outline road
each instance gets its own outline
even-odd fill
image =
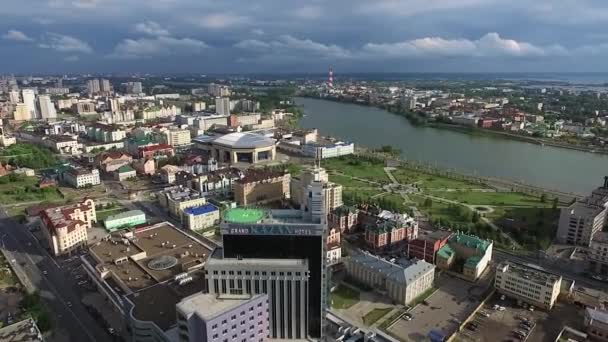
[[[81,303],[77,294],[75,281],[68,269],[59,265],[31,233],[26,227],[16,222],[8,216],[4,209],[0,207],[0,233],[3,250],[7,258],[21,279],[25,279],[27,288],[39,291],[42,298],[47,304],[54,322],[60,330],[67,332],[71,341],[79,342],[84,341],[100,342],[113,341],[113,337],[109,335],[103,326],[95,320],[91,316]]]

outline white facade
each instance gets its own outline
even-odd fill
[[[187,145],[191,143],[191,136],[189,130],[175,129],[172,129],[164,131],[164,139],[163,143],[165,143],[171,146],[180,146]]]
[[[99,172],[96,168],[90,171],[86,171],[81,169],[72,169],[64,172],[63,177],[64,181],[75,188],[81,188],[86,186],[90,184],[94,186],[100,184],[100,179]]]
[[[499,292],[536,306],[546,309],[551,309],[555,303],[560,292],[562,277],[542,270],[539,268],[534,268],[519,264],[508,262],[503,262],[496,268],[495,283],[495,287]]]
[[[32,89],[23,89],[22,92],[23,102],[25,105],[29,113],[30,117],[29,119],[33,119],[38,117],[37,116],[35,101],[35,91]]]
[[[230,115],[230,99],[227,97],[216,97],[215,102],[215,106],[216,106],[215,110],[217,114],[222,115]]]
[[[183,215],[184,223],[185,227],[191,230],[199,230],[211,227],[219,223],[220,219],[220,212],[218,208],[210,204],[207,204],[200,207],[196,207],[190,208],[185,209]]]
[[[41,118],[44,119],[53,119],[57,117],[57,115],[55,107],[53,103],[48,95],[40,95],[38,98],[40,110]]]

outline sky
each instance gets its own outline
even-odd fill
[[[191,72],[202,73],[324,73],[332,64],[336,74],[358,72],[608,72],[608,0],[423,0],[248,0],[2,0],[0,11],[0,73],[142,72],[161,73]]]

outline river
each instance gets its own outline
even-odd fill
[[[295,102],[303,107],[305,115],[300,122],[301,126],[307,128],[318,128],[321,134],[328,135],[351,141],[366,147],[379,147],[383,145],[390,145],[401,150],[404,158],[412,160],[428,162],[439,167],[450,168],[469,173],[518,181],[551,189],[586,194],[603,183],[603,177],[608,174],[608,155],[603,155],[539,145],[496,137],[475,136],[443,129],[413,126],[405,118],[378,108],[309,98],[296,98]]]

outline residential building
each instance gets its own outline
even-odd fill
[[[20,94],[18,90],[11,90],[9,93],[9,102],[14,105],[17,105],[18,103],[22,103]]]
[[[69,154],[74,155],[80,153],[82,148],[82,144],[77,141],[77,136],[71,135],[51,135],[43,137],[42,144],[46,146],[52,150],[57,153],[64,154]]]
[[[174,184],[176,183],[177,175],[182,170],[180,168],[174,165],[172,165],[168,164],[160,168],[160,172],[161,180],[165,183],[170,184]]]
[[[586,308],[585,311],[584,322],[585,330],[589,336],[593,341],[608,341],[608,312],[592,308]]]
[[[208,85],[208,92],[211,96],[220,97],[230,96],[231,92],[229,87],[228,86],[212,83]]]
[[[15,109],[13,115],[14,120],[17,121],[28,121],[34,119],[29,108],[26,104],[22,103],[19,103],[15,105]]]
[[[78,102],[75,104],[76,108],[76,112],[81,115],[97,114],[96,113],[96,108],[95,103],[91,102],[86,102],[82,101],[84,102]]]
[[[216,97],[215,100],[215,112],[220,115],[230,115],[230,99],[227,97]]]
[[[230,115],[229,122],[229,126],[234,127],[241,126],[241,127],[257,125],[260,122],[261,118],[261,114],[259,113],[255,113],[253,114],[246,114],[236,115],[234,114]]]
[[[90,170],[82,168],[78,168],[70,167],[60,175],[61,180],[71,186],[75,188],[81,188],[85,187],[89,185],[93,186],[101,184],[100,180],[99,171],[95,169]]]
[[[167,188],[160,192],[159,192],[157,196],[161,207],[166,209],[169,214],[173,217],[181,219],[183,223],[183,213],[185,209],[195,207],[201,206],[206,204],[206,199],[198,192],[194,190],[180,186],[176,186]]]
[[[387,297],[401,305],[408,305],[417,298],[433,287],[434,275],[435,266],[422,260],[399,260],[399,263],[393,263],[366,252],[358,253],[344,259],[347,275],[352,278],[376,290],[386,294]]]
[[[105,93],[106,95],[111,93],[112,92],[112,88],[109,80],[105,79],[101,79],[100,84],[100,92]]]
[[[606,216],[608,204],[608,177],[605,176],[604,185],[596,189],[588,196],[581,200],[579,200],[567,207],[561,209],[557,233],[557,242],[588,247],[589,247],[593,238],[596,233],[601,231],[606,221]]]
[[[143,89],[142,84],[141,82],[127,82],[126,85],[126,92],[130,94],[138,94],[143,93]]]
[[[192,108],[193,112],[201,112],[205,110],[206,110],[206,103],[203,101],[192,102]]]
[[[95,164],[103,171],[107,173],[113,172],[126,165],[129,165],[134,159],[128,154],[121,151],[112,151],[108,152],[104,152],[95,157]]]
[[[86,132],[88,138],[96,141],[105,142],[112,142],[124,140],[126,137],[126,131],[119,128],[118,126],[105,124],[96,123],[88,126],[87,125]]]
[[[247,258],[221,258],[217,250],[206,263],[205,268],[208,290],[210,295],[266,295],[268,300],[268,320],[269,328],[267,336],[272,339],[305,340],[310,334],[311,319],[312,313],[307,310],[312,300],[311,295],[307,290],[310,282],[310,274],[307,259],[281,259]],[[242,327],[237,323],[237,332]]]
[[[56,110],[54,105],[52,101],[51,100],[50,96],[46,95],[41,95],[38,97],[38,101],[40,110],[40,115],[42,119],[55,119],[57,116]]]
[[[415,258],[427,261],[427,262],[435,264],[435,257],[437,252],[446,245],[448,240],[453,234],[449,231],[438,230],[427,234],[419,235],[418,238],[408,241],[408,243],[406,251],[409,258]]]
[[[234,185],[234,191],[235,201],[240,205],[245,206],[284,200],[290,198],[290,174],[283,171],[275,171],[264,169],[248,169],[244,174]]]
[[[243,208],[230,209],[225,212],[224,221],[220,226],[224,258],[235,258],[235,263],[241,267],[243,262],[249,258],[267,259],[270,269],[258,270],[267,274],[270,283],[264,282],[273,292],[276,288],[271,285],[277,281],[298,282],[305,282],[291,287],[294,294],[307,294],[307,298],[294,299],[297,304],[292,301],[292,310],[300,309],[298,316],[294,312],[291,317],[299,317],[296,321],[305,323],[295,324],[292,319],[292,335],[289,334],[289,327],[284,325],[290,320],[275,312],[272,317],[281,319],[271,321],[271,338],[300,338],[307,337],[317,339],[323,338],[322,328],[328,303],[329,278],[326,272],[326,249],[327,213],[321,211],[324,205],[320,204],[321,212],[306,212],[302,210],[267,210]],[[269,293],[270,307],[278,309],[275,298],[282,293]],[[274,269],[277,257],[279,263],[284,263],[284,269]],[[314,201],[323,201],[317,194],[313,194]],[[280,291],[281,286],[275,286]],[[255,278],[255,273],[250,275]]]
[[[360,212],[359,218],[360,224],[364,230],[366,242],[370,249],[381,250],[400,248],[409,241],[417,238],[418,232],[418,222],[413,218],[406,214],[394,213],[384,210],[376,214],[369,212]]]
[[[497,266],[495,278],[495,287],[498,292],[514,298],[519,301],[549,310],[554,306],[560,291],[562,280],[561,276],[549,272],[539,267],[535,267],[532,265],[525,265],[507,261],[504,261]]]
[[[105,228],[108,232],[113,232],[117,230],[134,227],[134,226],[146,224],[146,216],[144,212],[140,210],[132,210],[128,211],[109,216],[105,219],[103,223]]]
[[[38,118],[35,101],[36,93],[34,89],[23,89],[22,92],[23,104],[25,105],[28,115],[29,118],[25,120],[30,120]]]
[[[32,318],[28,318],[18,322],[10,324],[0,328],[0,341],[15,342],[43,342],[44,340],[43,336],[37,325],[35,320]]]
[[[138,174],[143,175],[154,175],[156,172],[156,163],[154,159],[140,159],[133,162],[133,166]]]
[[[356,208],[344,205],[338,207],[331,211],[328,218],[330,226],[339,228],[342,233],[352,233],[356,228],[358,224],[358,218],[359,212]]]
[[[341,232],[339,228],[332,228],[328,230],[327,239],[327,252],[326,257],[327,261],[327,265],[333,265],[340,262],[342,256],[341,249]]]
[[[51,250],[55,256],[69,253],[78,248],[86,247],[87,243],[87,230],[92,227],[92,223],[97,221],[95,209],[95,204],[93,200],[85,198],[80,202],[68,205],[49,208],[41,211],[40,215],[42,227],[42,231],[45,236]]]
[[[342,186],[338,184],[328,181],[327,173],[323,168],[317,167],[304,170],[300,176],[292,181],[291,187],[293,192],[292,197],[293,201],[300,205],[306,205],[312,187],[320,187],[319,191],[323,192],[325,206],[324,211],[328,213],[343,205],[342,196]]]
[[[446,270],[453,270],[464,275],[469,280],[477,280],[482,274],[490,263],[492,256],[493,242],[490,240],[484,240],[476,236],[462,233],[456,233],[449,238],[447,243],[443,247],[439,249],[436,255],[435,263],[438,268]]]
[[[597,232],[592,239],[591,244],[589,250],[587,254],[587,258],[590,264],[592,272],[597,274],[608,275],[608,232]]]
[[[228,124],[229,115],[207,114],[203,115],[197,115],[194,119],[193,124],[194,128],[199,129],[197,130],[207,131],[216,126],[227,126]]]
[[[191,186],[196,190],[206,196],[214,195],[215,196],[227,196],[233,194],[233,188],[237,181],[241,178],[242,174],[240,170],[232,168],[223,168],[215,171],[211,171],[205,174],[199,175],[192,179]]]
[[[165,144],[157,144],[153,145],[145,146],[138,148],[138,158],[149,159],[156,159],[173,157],[175,155],[175,151],[173,147],[169,145]]]
[[[120,182],[124,181],[129,179],[136,178],[137,174],[136,175],[136,170],[129,165],[124,165],[119,168],[115,171],[114,172],[114,179]]]
[[[149,107],[144,109],[141,114],[143,120],[153,120],[159,118],[163,118],[174,117],[181,113],[181,108],[174,105],[169,105],[167,106],[155,106]]]
[[[89,94],[96,94],[100,92],[100,84],[99,79],[92,79],[87,81],[87,89]]]
[[[211,227],[220,223],[220,212],[219,208],[211,204],[205,204],[200,206],[194,207],[186,208],[183,213],[184,221],[184,225],[187,229],[194,230],[199,230]]]
[[[253,295],[249,294],[221,294],[221,295],[198,293],[184,299],[176,305],[177,317],[177,325],[179,333],[179,342],[207,342],[236,341],[259,342],[265,341],[269,333],[269,313],[268,296],[264,294]]]
[[[161,143],[169,145],[173,147],[182,146],[191,144],[191,138],[189,130],[181,129],[169,129],[162,132],[164,133],[161,137]]]
[[[214,158],[210,158],[205,156],[197,155],[189,155],[186,156],[182,165],[181,164],[181,169],[189,172],[193,174],[205,174],[209,172],[218,170],[219,166],[217,162]]]

